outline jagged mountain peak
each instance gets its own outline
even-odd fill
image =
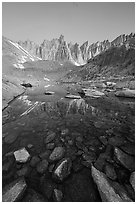
[[[44,60],[56,60],[61,61],[70,60],[71,62],[75,64],[80,65],[86,64],[88,60],[93,58],[102,52],[105,51],[111,47],[116,47],[124,45],[129,49],[131,46],[134,47],[134,41],[135,35],[136,34],[132,33],[128,35],[124,34],[120,35],[111,42],[108,39],[103,41],[98,41],[90,45],[88,41],[86,41],[81,45],[80,46],[77,42],[75,43],[69,42],[71,43],[67,43],[63,34],[60,35],[59,38],[55,38],[51,40],[49,40],[45,39],[41,44],[42,45],[38,45],[31,41],[26,42],[19,42],[20,45],[25,49],[32,54],[41,58]]]

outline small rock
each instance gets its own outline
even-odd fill
[[[117,91],[115,94],[115,96],[120,97],[126,97],[131,98],[135,98],[135,90],[131,90],[127,89],[129,90]]]
[[[135,144],[130,142],[126,143],[124,145],[120,146],[120,149],[127,153],[128,154],[133,155],[134,157],[135,153]]]
[[[51,164],[48,169],[50,173],[52,173],[55,166],[55,164]]]
[[[26,166],[21,169],[17,171],[17,175],[20,176],[26,176],[28,173],[28,167]]]
[[[76,155],[80,156],[81,155],[84,153],[82,150],[78,150],[76,153]]]
[[[7,135],[4,139],[4,142],[7,144],[11,144],[17,139],[18,135],[16,134],[11,134]]]
[[[10,156],[6,159],[6,163],[5,161],[3,165],[2,163],[2,172],[8,172],[12,167],[15,163],[15,159],[14,156]]]
[[[73,144],[73,140],[68,140],[68,143],[71,147]]]
[[[94,165],[98,170],[103,171],[104,167],[106,163],[107,155],[106,157],[105,153],[101,153],[96,161]]]
[[[96,161],[97,157],[96,159],[96,154],[94,152],[89,154],[84,154],[82,155],[83,159],[87,161],[87,162],[91,164],[91,163]]]
[[[53,173],[53,177],[58,180],[61,181],[63,181],[67,176],[68,178],[68,174],[69,175],[71,170],[72,164],[71,160],[68,158],[67,158],[63,159],[63,160],[58,163],[60,164],[57,164],[57,165],[54,172]]]
[[[27,187],[27,185],[24,179],[22,178],[20,178],[16,180],[10,184],[4,187],[4,189],[2,195],[2,201],[5,202],[15,202],[20,201],[24,194]]]
[[[35,167],[36,166],[39,161],[40,163],[40,158],[37,156],[33,156],[30,162],[30,165],[31,167]]]
[[[46,149],[51,150],[55,147],[55,144],[54,143],[50,143],[46,145]]]
[[[30,150],[33,146],[32,144],[28,144],[27,146]]]
[[[61,202],[63,197],[63,195],[62,191],[58,190],[59,189],[54,189],[54,193],[53,191],[54,195],[53,193],[53,198],[55,202]]]
[[[74,172],[76,172],[80,171],[83,167],[82,163],[82,159],[80,158],[76,159],[73,161],[73,166],[72,167]]]
[[[44,141],[45,144],[49,143],[54,140],[54,139],[56,135],[56,133],[55,133],[51,131],[52,132],[49,132],[45,140]]]
[[[55,147],[55,148],[51,154],[49,158],[51,162],[52,161],[56,161],[60,159],[64,156],[65,151],[63,147]]]
[[[135,172],[132,172],[130,178],[130,182],[134,190],[135,190]]]
[[[38,173],[43,174],[45,171],[46,173],[46,171],[48,167],[48,162],[45,158],[45,160],[43,160],[39,163],[38,163],[36,168]]]
[[[119,148],[115,147],[115,148],[114,152],[117,159],[124,167],[131,171],[134,171],[135,169],[135,158],[134,157],[127,154],[120,150]]]
[[[50,152],[52,151],[48,150],[44,152],[43,152],[40,154],[39,155],[40,158],[43,159],[48,159],[50,154],[52,153]]]
[[[106,164],[105,169],[105,173],[107,176],[109,178],[113,180],[116,180],[117,178],[117,177],[114,167],[110,164]]]
[[[25,148],[21,148],[23,149],[20,149],[14,152],[14,157],[15,155],[16,162],[24,163],[28,161],[30,157],[30,155],[26,149]]]
[[[67,129],[65,129],[61,131],[61,135],[63,136],[68,134],[69,132],[69,130]]]
[[[76,136],[76,141],[81,142],[79,143],[83,142],[83,138],[79,136],[77,138]]]
[[[108,140],[107,140],[106,136],[100,136],[99,139],[103,145],[107,145],[108,144]]]

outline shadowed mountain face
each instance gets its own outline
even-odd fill
[[[102,47],[101,43],[96,49],[101,50],[97,52],[99,53],[100,51],[100,54],[99,54],[93,58],[89,59],[87,63],[78,70],[70,72],[64,79],[64,81],[69,81],[67,80],[71,79],[71,81],[76,80],[90,80],[94,78],[101,77],[105,77],[116,76],[120,75],[121,76],[134,76],[135,74],[135,36],[131,34],[130,36],[126,36],[124,35],[119,37],[110,44],[113,45],[108,48],[107,44],[106,49],[107,50],[101,51]],[[83,50],[85,49],[84,47]]]
[[[59,39],[54,39],[50,41],[45,39],[41,45],[37,45],[33,42],[28,40],[24,42],[20,41],[19,40],[19,45],[20,45],[30,53],[43,59],[44,60],[54,60],[61,61],[68,60],[72,62],[73,64],[77,65],[81,65],[86,64],[89,59],[93,59],[96,56],[104,51],[105,51],[112,47],[120,47],[123,45],[125,45],[127,49],[132,46],[133,48],[134,44],[134,40],[135,36],[132,32],[130,35],[121,35],[111,42],[107,41],[109,40],[105,40],[102,42],[97,42],[90,45],[89,45],[87,40],[83,45],[80,46],[79,44],[75,43],[76,44],[68,43],[66,42],[63,35],[60,36]]]

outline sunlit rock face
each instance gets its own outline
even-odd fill
[[[97,41],[96,43],[91,43],[93,44],[89,45],[88,41],[87,41],[81,45],[77,43],[68,43],[65,39],[63,35],[60,36],[59,39],[46,40],[45,39],[41,45],[38,45],[33,42],[29,40],[25,41],[26,42],[19,41],[19,45],[20,45],[30,53],[44,60],[50,60],[65,61],[70,60],[73,64],[77,65],[81,65],[86,64],[88,60],[93,58],[104,51],[105,51],[112,47],[119,47],[123,45],[128,49],[132,47],[133,48],[134,46],[135,34],[131,33],[130,35],[126,35],[124,34],[119,36],[111,42],[110,43],[107,39],[102,42]]]

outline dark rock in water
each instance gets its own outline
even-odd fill
[[[46,149],[52,150],[55,146],[55,144],[54,143],[50,143],[46,145]]]
[[[16,162],[24,163],[28,161],[30,157],[30,155],[26,149],[25,148],[21,148],[23,149],[20,149],[14,152],[14,157],[15,155]]]
[[[116,146],[120,146],[125,144],[125,142],[126,142],[124,137],[116,136],[109,138],[108,143],[111,145]]]
[[[129,182],[129,176],[130,178],[129,171],[128,170],[123,167],[124,168],[116,168],[117,177],[118,181],[120,184],[127,183]]]
[[[47,170],[48,166],[48,161],[45,159],[43,160],[42,161],[38,163],[36,169],[37,167],[37,172],[41,174],[42,174]]]
[[[42,193],[45,198],[49,198],[47,199],[50,200],[52,196],[53,192],[56,187],[56,185],[50,178],[46,178],[44,175],[41,181],[40,188],[40,189]]]
[[[27,187],[27,185],[24,179],[23,178],[19,178],[21,179],[18,179],[6,186],[5,187],[2,194],[2,201],[5,202],[15,202],[20,201],[23,196],[25,191]]]
[[[21,201],[24,202],[48,202],[48,200],[43,197],[43,196],[32,189],[28,189],[24,197]]]
[[[27,166],[24,167],[17,171],[17,175],[20,176],[24,176],[28,175],[29,170]]]
[[[101,153],[96,161],[94,165],[98,170],[103,171],[104,168],[106,163],[107,155],[106,157],[105,153]]]
[[[120,150],[121,149],[128,154],[133,155],[134,157],[135,153],[135,144],[130,142],[126,143],[124,145],[120,146]]]
[[[105,136],[100,136],[99,139],[103,145],[107,145],[108,143],[107,137]]]
[[[29,83],[25,83],[21,84],[21,85],[27,88],[31,88],[33,86]]]
[[[126,168],[131,171],[131,172],[135,170],[135,158],[134,157],[127,154],[122,151],[118,148],[116,147],[114,151],[116,157],[119,162]]]
[[[4,139],[4,142],[7,144],[11,144],[17,139],[18,135],[14,133],[15,134],[11,134],[7,135]]]
[[[3,162],[2,167],[2,172],[5,173],[7,173],[10,169],[11,171],[11,169],[15,163],[15,161],[16,161],[14,156],[9,156],[4,159],[6,160],[3,160],[2,164]]]
[[[52,173],[55,166],[55,164],[51,164],[48,169],[50,173]]]
[[[95,184],[91,176],[91,172],[89,169],[85,168],[82,169],[82,170],[76,173],[73,173],[63,184],[63,192],[64,196],[62,201],[67,202],[100,202],[101,200],[99,193]]]
[[[45,140],[44,141],[45,144],[49,143],[54,140],[54,139],[56,135],[57,134],[53,132],[49,132]]]
[[[130,182],[134,190],[135,190],[135,172],[132,172],[130,178]]]
[[[54,178],[59,181],[63,181],[67,176],[68,178],[68,174],[69,175],[71,170],[72,164],[71,160],[68,158],[66,158],[64,159],[58,163],[53,173],[53,178]]]
[[[51,162],[52,161],[56,161],[61,159],[64,155],[65,151],[63,147],[56,147],[51,154],[49,158]]]
[[[130,198],[134,201],[135,201],[135,192],[131,185],[129,184],[124,184],[124,187]]]
[[[54,189],[53,196],[53,200],[56,202],[61,202],[63,197],[63,195],[62,191],[58,189]]]
[[[79,159],[75,159],[73,162],[73,166],[72,167],[74,172],[76,172],[80,171],[83,167],[82,162],[81,164],[82,160],[81,158],[77,158]]]
[[[50,150],[46,150],[46,151],[41,153],[40,155],[39,153],[39,157],[42,159],[48,159],[51,153],[51,151]]]
[[[95,153],[93,152],[89,154],[84,153],[82,156],[84,160],[88,162],[90,164],[93,162],[95,162],[97,158]]]
[[[31,167],[35,167],[36,166],[39,161],[40,163],[40,158],[38,156],[34,156],[31,158],[30,165]]]
[[[105,173],[107,176],[109,178],[113,180],[116,180],[117,178],[117,176],[114,168],[113,165],[107,163],[105,167]]]
[[[127,195],[121,197],[121,195],[119,195],[119,191],[118,193],[115,188],[114,188],[111,183],[107,178],[105,174],[99,171],[94,167],[92,166],[91,168],[92,176],[94,180],[94,181],[97,185],[99,191],[103,202],[118,202],[131,201],[133,201],[129,199]]]

